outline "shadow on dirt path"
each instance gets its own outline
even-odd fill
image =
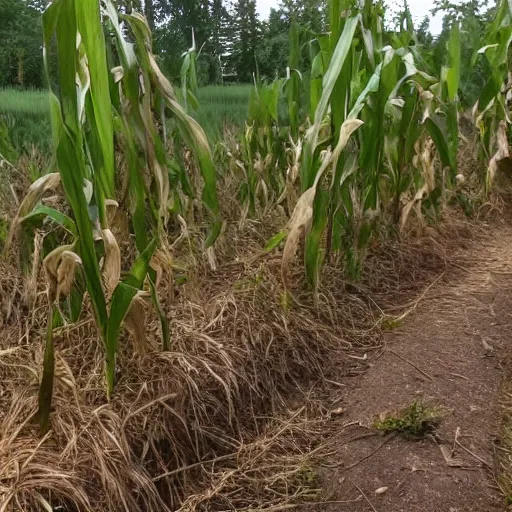
[[[351,391],[339,391],[346,396],[339,404],[347,411],[339,420],[340,428],[333,445],[332,468],[322,470],[320,476],[323,489],[322,502],[307,509],[312,511],[445,512],[479,512],[505,509],[503,494],[499,490],[497,459],[500,423],[500,399],[503,376],[501,365],[503,351],[510,340],[512,325],[512,229],[503,227],[484,243],[460,253],[460,278],[433,286],[403,324],[385,336],[385,350]],[[372,436],[369,428],[379,414],[398,410],[420,400],[445,410],[436,436],[414,441],[398,436]]]

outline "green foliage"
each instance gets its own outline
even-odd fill
[[[29,116],[40,117],[48,117],[50,108],[50,98],[48,92],[35,89],[30,89],[0,88],[0,112],[3,114],[23,114]]]
[[[42,35],[42,29],[40,19],[42,9],[45,3],[41,0],[0,0],[0,39],[2,43],[0,47],[0,87],[14,85],[22,87],[41,87],[43,83],[43,72],[41,47]]]
[[[48,93],[44,91],[7,88],[0,90],[0,116],[4,117],[9,134],[8,138],[17,153],[30,151],[34,145],[43,154],[51,154],[50,106]],[[229,86],[212,86],[202,87],[197,90],[197,100],[199,107],[190,113],[207,132],[210,140],[215,141],[222,139],[224,128],[237,129],[243,127],[247,118],[248,102],[252,89],[251,85],[233,85]]]
[[[446,0],[435,0],[433,13],[443,13],[443,29],[434,44],[431,43],[427,45],[433,54],[434,66],[438,69],[445,60],[446,45],[449,39],[452,25],[456,22],[460,24],[460,34],[461,48],[460,63],[461,77],[459,91],[461,104],[466,107],[472,107],[478,99],[479,94],[485,83],[490,72],[490,68],[483,59],[476,59],[476,53],[481,46],[481,42],[484,36],[486,28],[490,21],[494,9],[489,8],[489,1],[475,0],[470,0],[460,3],[451,2]]]
[[[188,171],[172,161],[166,151],[166,123],[159,124],[161,116],[169,120],[175,151],[184,151],[185,144],[195,159],[204,181],[202,199],[204,213],[210,220],[210,229],[204,245],[208,248],[215,242],[220,230],[220,215],[216,189],[216,173],[206,135],[195,120],[189,117],[178,101],[170,84],[160,71],[151,52],[151,35],[144,19],[137,13],[124,15],[125,28],[121,28],[118,15],[110,0],[104,0],[105,15],[116,44],[115,54],[120,62],[107,62],[115,53],[107,49],[98,0],[54,0],[46,10],[43,17],[46,74],[51,85],[52,42],[56,37],[59,72],[58,89],[51,89],[50,112],[58,173],[51,173],[35,181],[21,205],[14,228],[21,224],[28,226],[43,219],[64,228],[63,241],[71,239],[70,244],[45,249],[44,265],[49,281],[49,318],[39,405],[39,414],[42,432],[48,429],[53,385],[54,353],[52,334],[56,313],[60,324],[65,320],[77,321],[81,307],[70,307],[68,312],[61,309],[61,298],[71,296],[70,305],[80,306],[85,289],[92,304],[97,325],[105,346],[107,395],[111,397],[115,384],[116,360],[121,327],[139,293],[147,286],[161,322],[163,349],[170,347],[169,328],[154,285],[154,273],[149,266],[157,250],[166,251],[163,234],[171,214],[169,208],[171,189],[169,167],[183,174]],[[110,228],[112,220],[107,213],[107,204],[115,208],[123,207],[130,212],[136,256],[129,271],[121,277],[121,255],[119,245]],[[60,184],[63,188],[67,204],[65,212],[39,204],[45,192],[56,189]],[[114,165],[114,137],[123,141],[127,166]],[[183,192],[193,202],[196,196],[189,183]],[[190,181],[182,175],[172,192],[182,183]],[[119,190],[121,182],[125,184],[128,193]]]
[[[439,408],[426,405],[420,401],[415,401],[409,406],[395,413],[390,413],[382,415],[374,421],[373,427],[386,434],[395,432],[403,434],[407,437],[418,439],[434,432],[442,417],[442,412]]]
[[[260,42],[260,26],[256,10],[256,0],[238,0],[235,4],[233,18],[233,47],[229,62],[235,71],[237,80],[241,82],[251,82],[257,71],[257,64],[256,55],[258,46]]]
[[[488,169],[485,179],[485,187],[488,192],[492,186],[499,162],[509,156],[508,140],[510,139],[510,129],[509,125],[510,113],[509,101],[510,75],[510,45],[512,41],[512,4],[506,0],[500,0],[497,6],[494,18],[487,26],[486,32],[482,42],[482,46],[474,56],[475,63],[483,58],[488,64],[490,71],[487,77],[486,82],[480,93],[476,106],[477,116],[476,123],[479,129],[482,161],[488,163]]]
[[[8,118],[1,116],[0,119],[0,160],[6,160],[10,163],[16,162],[18,158],[18,153],[16,149],[13,144],[12,137],[12,123],[10,123]]]
[[[181,85],[182,101],[185,107],[185,110],[196,110],[199,106],[196,98],[198,85],[197,76],[197,51],[194,34],[192,31],[192,47],[184,54],[181,72]]]

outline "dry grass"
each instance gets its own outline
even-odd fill
[[[334,373],[356,374],[365,370],[364,354],[381,349],[380,320],[383,310],[392,315],[404,308],[434,279],[445,272],[446,278],[456,276],[458,262],[453,257],[470,240],[485,236],[485,228],[447,213],[441,229],[424,233],[420,239],[405,235],[399,241],[384,234],[374,242],[361,283],[348,283],[336,262],[327,264],[318,293],[313,297],[304,283],[301,265],[292,265],[288,274],[289,294],[285,292],[280,277],[282,252],[263,255],[264,244],[285,225],[285,215],[273,208],[255,220],[246,219],[234,200],[233,184],[226,180],[221,200],[227,217],[243,220],[229,223],[216,248],[217,270],[199,257],[199,226],[188,223],[173,247],[174,279],[163,277],[159,291],[171,328],[171,351],[161,353],[157,318],[146,305],[146,340],[136,339],[126,333],[121,339],[116,390],[110,403],[106,403],[103,371],[104,351],[87,304],[78,324],[61,327],[55,332],[56,375],[52,430],[41,440],[35,419],[47,311],[43,279],[36,280],[35,302],[27,301],[25,280],[12,262],[4,262],[0,272],[1,322],[0,359],[0,510],[43,510],[61,505],[67,510],[94,511],[144,510],[149,511],[275,510],[313,499],[317,491],[315,467],[325,455],[324,438],[329,435],[329,411],[308,394],[311,387],[320,395]]]

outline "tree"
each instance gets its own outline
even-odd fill
[[[315,35],[326,30],[326,22],[327,4],[326,0],[281,0],[280,11],[282,17],[286,23],[288,29],[292,19],[296,19],[303,30]]]
[[[233,48],[231,59],[239,81],[246,82],[250,82],[254,73],[256,72],[256,54],[260,37],[260,24],[257,16],[255,0],[238,0],[235,6],[234,15]]]
[[[211,35],[210,42],[206,48],[211,57],[211,64],[209,68],[209,83],[221,83],[223,79],[222,60],[233,51],[233,43],[231,37],[232,27],[231,29],[232,19],[227,7],[222,0],[212,0],[210,11],[211,13]]]
[[[271,80],[278,76],[284,76],[290,51],[288,32],[289,28],[289,20],[286,19],[281,10],[271,9],[270,15],[268,20],[262,24],[262,34],[261,41],[256,54],[260,72],[262,77]]]
[[[153,0],[144,0],[144,14],[147,20],[149,28],[153,32],[155,28],[155,9],[153,4]]]
[[[230,18],[226,3],[221,0],[152,0],[153,9],[156,25],[154,33],[155,51],[160,56],[163,67],[170,76],[176,79],[179,75],[181,63],[181,55],[192,45],[192,31],[194,31],[197,48],[201,50],[198,62],[198,71],[200,82],[212,83],[221,81],[221,69],[220,58],[229,46],[229,33]]]
[[[428,16],[425,16],[418,28],[416,32],[419,43],[423,45],[424,48],[428,50],[432,48],[434,40],[433,36],[429,30],[430,20]]]
[[[40,0],[0,0],[0,86],[24,86],[43,87],[42,42],[41,12],[47,2]]]

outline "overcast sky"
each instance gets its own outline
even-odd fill
[[[419,22],[427,15],[431,17],[431,24],[430,26],[431,30],[434,34],[438,34],[441,30],[442,26],[442,15],[438,15],[435,17],[431,16],[430,11],[432,8],[432,0],[409,0],[408,4],[412,13],[415,22]],[[271,7],[275,8],[278,4],[278,0],[256,0],[258,10],[261,18],[265,18],[268,17]]]

